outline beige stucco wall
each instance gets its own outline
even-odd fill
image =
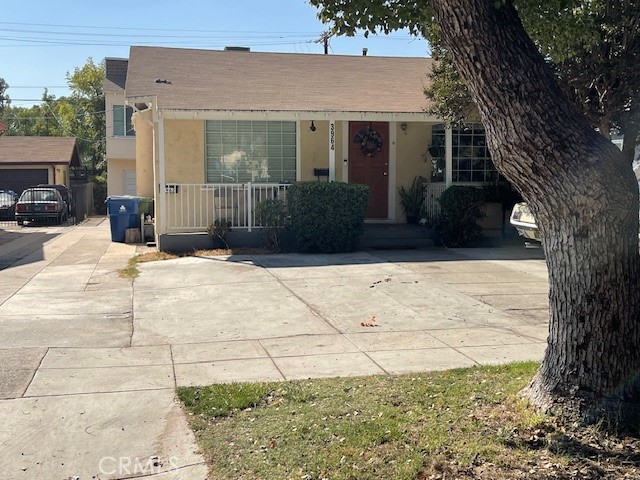
[[[205,182],[205,130],[204,121],[196,120],[165,120],[165,151],[166,173],[166,183],[172,183],[200,184]]]
[[[396,144],[391,146],[395,150],[396,166],[395,185],[390,185],[395,202],[395,215],[391,215],[391,220],[405,221],[396,190],[400,185],[409,186],[415,176],[422,175],[425,179],[429,178],[430,164],[424,160],[423,156],[431,142],[431,124],[421,122],[407,123],[407,129],[403,131],[401,127],[402,122],[397,122],[396,127]],[[310,132],[308,128],[311,122],[300,122],[300,181],[315,181],[317,177],[313,176],[313,168],[329,168],[329,121],[314,121],[316,132]],[[336,181],[343,181],[343,161],[348,157],[348,152],[343,151],[345,122],[336,122]]]
[[[115,159],[111,158],[107,160],[107,195],[123,195],[123,171],[129,171],[136,170],[136,164],[135,160],[129,159]]]
[[[313,121],[316,128],[315,132],[309,131],[310,121],[301,121],[300,124],[299,140],[300,144],[300,171],[298,177],[300,181],[313,181],[317,180],[313,173],[314,168],[329,168],[329,121]]]
[[[107,92],[105,95],[105,111],[106,133],[106,137],[111,137],[114,135],[113,128],[113,105],[125,105],[124,91],[121,92]]]
[[[299,134],[300,140],[300,173],[299,177],[300,181],[316,181],[317,177],[313,173],[314,168],[329,168],[329,121],[313,121],[316,128],[316,132],[311,132],[309,129],[311,121],[301,121]],[[335,127],[335,145],[336,149],[335,158],[335,181],[343,181],[342,168],[343,158],[343,122],[337,121]],[[326,181],[326,176],[321,179]]]
[[[115,137],[113,130],[113,105],[125,105],[124,92],[108,92],[105,96],[105,115],[106,137],[107,179],[107,195],[123,195],[123,171],[128,170],[136,170],[136,139],[133,137]],[[138,195],[140,191],[137,187]]]
[[[54,184],[61,184],[65,185],[69,188],[71,187],[69,171],[69,165],[55,165],[55,171],[53,181]]]
[[[409,187],[416,176],[422,176],[428,181],[430,174],[430,163],[426,161],[424,155],[428,147],[431,143],[431,125],[426,123],[416,123],[407,123],[407,127],[405,131],[402,130],[401,123],[397,123],[396,148],[396,189],[401,186]],[[402,210],[396,190],[396,218],[399,222],[407,220]]]
[[[202,184],[206,181],[205,164],[205,126],[203,120],[165,120],[164,130],[165,136],[164,146],[166,170],[166,182],[170,184]],[[415,176],[421,175],[428,179],[430,166],[424,159],[424,154],[431,141],[431,125],[426,123],[407,123],[407,130],[402,130],[400,121],[396,125],[396,142],[391,147],[395,154],[395,180],[393,185],[389,185],[396,214],[391,216],[391,220],[396,220],[401,222],[405,220],[398,198],[396,188],[402,185],[409,186]],[[329,120],[313,121],[317,129],[313,132],[309,131],[310,121],[300,121],[298,133],[299,137],[300,153],[298,178],[303,181],[314,181],[313,168],[329,168]],[[136,165],[138,194],[148,196],[153,195],[153,151],[151,126],[140,117],[149,113],[135,115],[137,161]],[[343,148],[345,142],[348,150],[349,142],[344,140],[344,132],[347,122],[340,122],[336,123],[335,155],[336,165],[335,172],[337,181],[343,181],[343,161],[349,155]],[[170,218],[178,214],[172,206],[174,194],[168,193],[167,198],[167,207]],[[200,200],[214,191],[195,192]],[[181,196],[195,188],[182,187]],[[156,169],[159,161],[159,149],[156,145]]]
[[[136,191],[139,196],[151,197],[154,193],[153,154],[153,130],[150,123],[152,118],[151,110],[134,113],[132,120],[136,132],[135,141],[135,145],[136,159],[135,163],[136,177]]]

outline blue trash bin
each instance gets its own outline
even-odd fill
[[[107,212],[110,218],[111,236],[112,241],[123,243],[125,242],[126,228],[140,228],[140,220],[139,207],[142,197],[128,196],[109,196],[106,201],[107,207]]]

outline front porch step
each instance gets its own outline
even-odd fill
[[[361,242],[362,248],[385,249],[412,249],[433,247],[435,234],[432,230],[424,226],[401,224],[367,224]]]

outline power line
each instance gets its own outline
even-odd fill
[[[9,116],[4,117],[4,120],[9,121],[32,120],[48,120],[55,119],[55,117],[45,116],[32,116],[26,117],[13,115],[13,116],[9,115]],[[74,115],[74,118],[91,115],[99,115],[97,114],[103,115],[106,113],[106,109],[101,111],[89,112],[84,112]]]
[[[318,33],[303,33],[297,34],[273,32],[255,33],[238,32],[246,35],[235,37],[231,37],[224,35],[189,35],[129,34],[102,33],[86,32],[75,32],[36,30],[10,29],[0,27],[0,31],[15,33],[24,33],[44,35],[60,35],[79,36],[102,37],[148,38],[156,38],[160,37],[164,38],[205,39],[231,39],[262,38],[276,38],[307,37]]]
[[[257,34],[264,33],[271,34],[275,33],[288,34],[297,34],[314,35],[318,32],[309,32],[291,31],[287,32],[261,31],[255,31],[249,30],[245,31],[239,30],[203,30],[199,29],[169,28],[151,28],[129,27],[114,26],[82,25],[56,24],[35,23],[15,22],[4,22],[0,21],[0,25],[13,25],[32,26],[49,27],[72,28],[106,29],[113,30],[142,31],[150,31],[163,32],[167,31],[182,32],[218,33],[248,33]]]
[[[29,42],[26,44],[19,43],[0,45],[0,47],[34,47],[48,46],[52,47],[59,46],[106,46],[127,47],[131,46],[131,42],[114,42],[80,41],[76,39],[59,39],[7,37],[0,37],[0,40],[23,42]],[[155,41],[157,42],[133,42],[137,45],[147,45],[151,46],[158,45],[175,45],[196,47],[197,46],[213,48],[227,46],[230,41],[218,42],[200,42],[190,41],[180,42],[172,41],[174,42]],[[249,46],[267,46],[290,45],[301,41],[275,41],[273,42],[241,42]]]

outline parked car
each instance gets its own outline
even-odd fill
[[[46,188],[36,187],[24,190],[17,202],[15,209],[15,217],[18,224],[23,225],[25,221],[53,221],[60,224],[68,218],[68,210],[67,206],[58,190],[54,188]]]
[[[18,196],[14,191],[10,190],[0,190],[0,220],[9,220],[13,221],[15,217],[15,208]]]
[[[516,229],[521,237],[534,241],[541,242],[541,236],[533,214],[530,209],[527,203],[522,202],[514,205],[510,218],[510,222]]]
[[[69,217],[73,216],[74,212],[74,203],[73,198],[71,192],[66,185],[60,184],[39,184],[35,187],[42,188],[52,188],[57,189],[60,194],[67,205],[67,213]]]

